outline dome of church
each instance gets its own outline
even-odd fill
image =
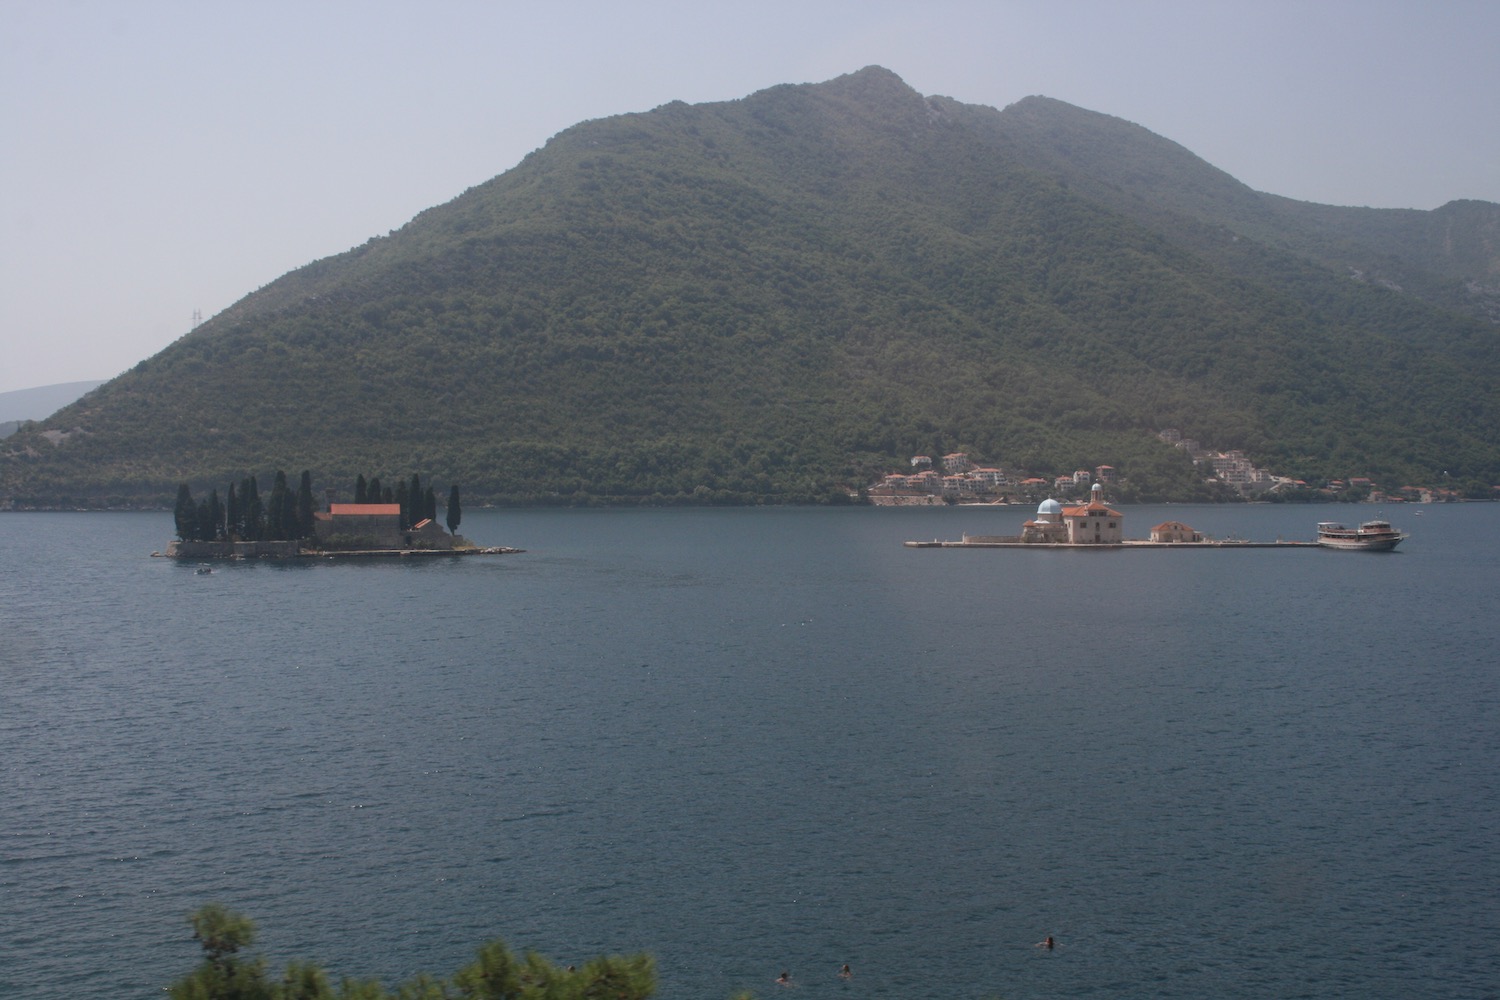
[[[1049,498],[1043,501],[1039,506],[1037,512],[1037,518],[1041,520],[1050,520],[1055,516],[1061,514],[1062,506],[1057,500]]]

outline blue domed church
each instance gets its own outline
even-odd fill
[[[1090,503],[1064,508],[1058,501],[1049,498],[1039,505],[1035,519],[1024,522],[1020,539],[1024,543],[1085,544],[1120,544],[1123,540],[1123,515],[1104,504],[1102,497],[1102,485],[1097,483],[1092,486]]]

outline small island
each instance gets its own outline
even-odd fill
[[[168,545],[165,557],[185,560],[440,556],[516,553],[522,550],[505,547],[478,547],[456,533],[462,517],[459,487],[455,483],[449,491],[444,528],[436,522],[437,495],[431,484],[424,489],[418,474],[392,487],[382,487],[378,479],[357,478],[354,503],[337,503],[329,490],[321,510],[314,499],[310,472],[303,471],[298,490],[290,490],[285,473],[278,470],[270,495],[263,501],[254,476],[230,484],[224,503],[215,488],[205,500],[195,501],[187,484],[180,485],[174,514],[178,537]]]
[[[1169,521],[1152,528],[1149,539],[1124,539],[1122,514],[1103,503],[1102,485],[1095,483],[1091,490],[1091,500],[1086,504],[1067,507],[1050,498],[1040,504],[1034,518],[1023,523],[1021,534],[1014,536],[964,536],[958,541],[908,541],[904,545],[915,548],[984,547],[991,548],[1026,547],[1113,549],[1136,547],[1161,549],[1170,548],[1246,548],[1250,547],[1317,548],[1317,542],[1211,540],[1180,521]]]

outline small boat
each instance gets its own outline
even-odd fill
[[[1388,551],[1395,548],[1407,535],[1393,528],[1389,522],[1382,520],[1367,521],[1352,529],[1335,522],[1319,522],[1317,530],[1317,543],[1323,546],[1338,549],[1372,551]]]

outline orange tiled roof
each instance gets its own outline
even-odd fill
[[[1078,517],[1085,517],[1097,514],[1103,516],[1123,517],[1120,513],[1109,508],[1101,503],[1091,502],[1087,504],[1069,507],[1065,507],[1062,512],[1063,516]]]
[[[399,504],[368,503],[364,504],[348,503],[335,503],[330,505],[330,513],[335,516],[347,516],[400,515],[401,509]]]

